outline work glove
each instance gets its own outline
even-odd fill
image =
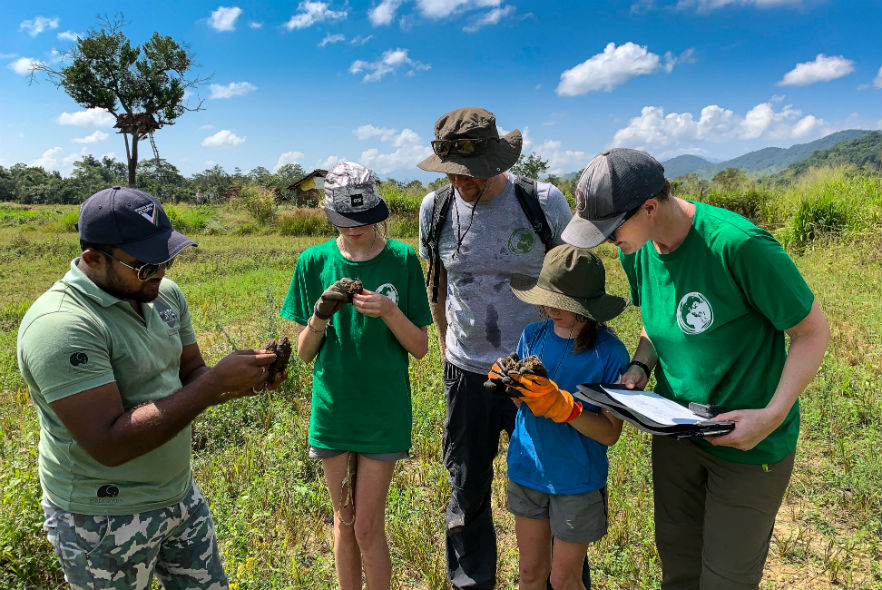
[[[507,374],[508,369],[515,369],[520,365],[520,360],[517,353],[513,352],[504,358],[500,357],[492,366],[488,374],[488,380],[483,384],[483,388],[489,393],[504,395],[515,398],[520,398],[521,394],[515,389],[508,386],[516,384]]]
[[[346,304],[352,302],[354,293],[361,292],[362,288],[361,281],[349,279],[344,277],[338,280],[324,291],[315,304],[314,311],[314,315],[321,320],[326,320]]]
[[[537,357],[531,356],[526,359],[515,367],[509,368],[505,373],[509,381],[505,382],[506,388],[516,391],[519,395],[520,399],[526,403],[534,415],[548,418],[560,423],[570,421],[581,413],[582,405],[574,399],[571,393],[561,389],[551,380],[547,376],[547,371]]]

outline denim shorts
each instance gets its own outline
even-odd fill
[[[409,451],[399,451],[401,452],[383,453],[355,453],[366,458],[379,461],[395,461],[409,458]],[[333,458],[349,451],[333,449],[329,449],[312,446],[309,446],[308,458],[319,459]]]
[[[509,511],[516,516],[534,519],[548,519],[554,537],[568,543],[590,543],[600,539],[607,533],[608,519],[608,509],[606,487],[582,494],[568,495],[550,494],[529,488],[509,480],[507,492],[507,502]]]

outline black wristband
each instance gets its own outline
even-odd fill
[[[314,308],[314,314],[318,319],[323,320],[328,320],[330,317],[330,315],[327,315],[320,312],[317,304]]]
[[[651,375],[651,371],[650,367],[646,364],[640,361],[636,360],[632,360],[627,367],[636,366],[642,369],[645,373],[648,379]]]

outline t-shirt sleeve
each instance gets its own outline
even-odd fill
[[[814,300],[814,296],[795,264],[777,240],[764,230],[751,234],[737,245],[730,264],[733,275],[751,306],[767,318],[777,330],[786,330],[796,325],[809,314]]]
[[[431,192],[424,197],[420,207],[419,216],[419,256],[425,259],[429,259],[429,251],[424,242],[429,234],[431,227],[431,220],[433,212],[435,192]]]
[[[630,356],[624,344],[616,336],[611,336],[604,344],[606,349],[604,354],[603,383],[615,383],[625,371],[630,361]]]
[[[284,318],[295,322],[301,325],[306,325],[313,312],[314,301],[310,301],[306,277],[309,270],[309,261],[304,252],[298,259],[287,294],[280,311],[280,316]]]
[[[177,284],[175,284],[174,292],[179,324],[179,337],[183,346],[187,346],[197,341],[192,323],[192,319],[186,299]]]
[[[408,283],[407,309],[403,310],[405,314],[413,324],[419,327],[431,325],[433,321],[428,302],[426,289],[423,280],[423,272],[418,258],[415,252],[408,246],[406,259]]]
[[[48,403],[115,381],[106,337],[100,329],[81,318],[61,312],[44,315],[34,320],[21,336],[21,361],[23,370],[38,389],[32,393],[41,395]]]
[[[550,186],[544,211],[545,215],[553,234],[553,243],[555,246],[565,243],[560,236],[572,217],[572,212],[564,195],[558,188],[553,185],[548,185]]]
[[[626,255],[619,249],[619,257],[621,265],[626,275],[629,285],[631,304],[640,307],[639,291],[639,287],[637,279],[636,264],[636,253]]]

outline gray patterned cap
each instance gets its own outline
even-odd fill
[[[389,214],[388,208],[378,193],[376,179],[370,170],[356,163],[348,161],[340,161],[327,174],[324,181],[325,203],[325,213],[332,224],[338,227],[355,227],[378,223],[386,219]]]
[[[656,159],[642,151],[625,148],[616,148],[604,152],[594,158],[585,168],[577,184],[575,192],[577,211],[563,232],[561,237],[566,242],[581,248],[592,248],[604,242],[630,211],[638,207],[661,191],[665,184],[664,168]]]

